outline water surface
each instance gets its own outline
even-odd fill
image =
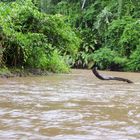
[[[30,77],[20,78],[0,79],[0,139],[11,140],[58,140],[128,140],[140,140],[140,73],[131,73],[109,72],[101,72],[103,73],[111,75],[124,77],[134,81],[134,84],[130,84],[122,82],[114,81],[103,81],[99,80],[94,76],[90,70],[73,70],[71,74],[66,74],[52,75],[44,77]]]

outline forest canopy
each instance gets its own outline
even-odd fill
[[[88,64],[92,61],[96,63],[100,69],[105,69],[127,71],[140,71],[140,6],[140,2],[136,0],[68,0],[17,0],[13,1],[9,0],[1,0],[0,5],[0,66],[15,67],[27,67],[45,69],[55,72],[65,72],[69,70],[69,67],[82,68],[87,68]]]

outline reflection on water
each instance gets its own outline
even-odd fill
[[[131,84],[115,81],[101,81],[97,79],[93,76],[91,71],[85,70],[73,70],[72,74],[64,74],[42,77],[28,77],[22,78],[0,79],[0,86],[0,139],[13,140],[17,139],[26,140],[26,139],[33,140],[119,140],[139,140],[140,138],[140,74],[128,73],[116,73],[118,72],[111,73],[111,75],[120,76],[128,78],[135,82],[135,84]]]

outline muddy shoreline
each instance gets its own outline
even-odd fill
[[[10,68],[3,68],[1,69],[0,70],[0,78],[7,78],[16,77],[20,77],[35,76],[46,76],[51,74],[53,73],[46,70],[38,69],[31,68],[25,69]]]

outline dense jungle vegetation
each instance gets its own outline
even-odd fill
[[[44,69],[55,72],[68,72],[70,67],[81,68],[87,68],[91,61],[96,63],[100,69],[105,69],[127,71],[140,71],[140,0],[1,0],[0,3],[0,67],[7,67],[30,68]]]

